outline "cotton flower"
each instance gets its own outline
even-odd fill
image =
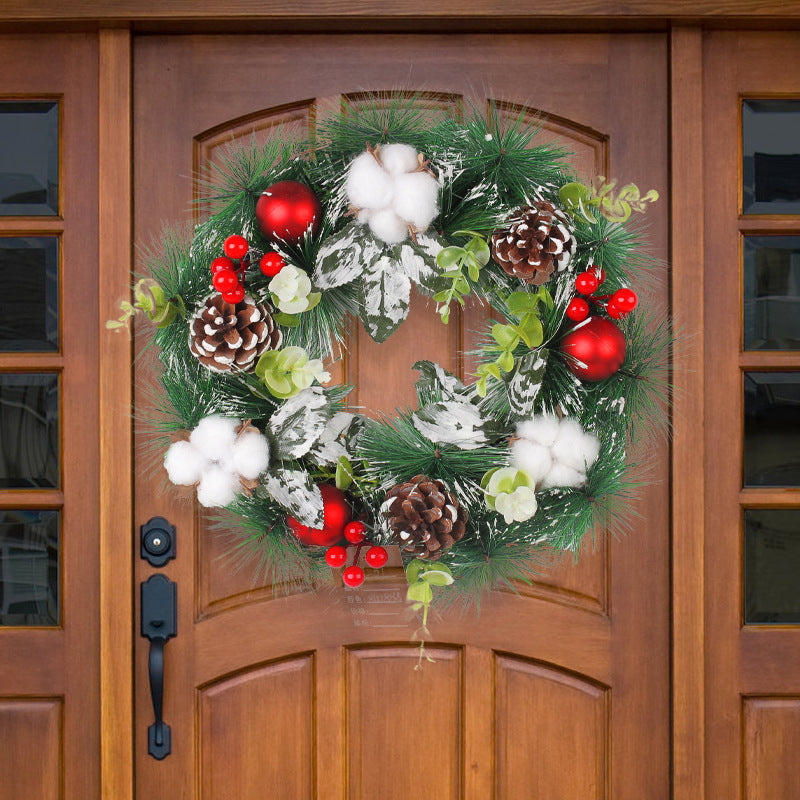
[[[560,420],[554,415],[536,415],[531,419],[520,423],[517,427],[517,439],[512,446],[512,464],[530,476],[538,489],[558,487],[580,487],[586,482],[586,473],[599,456],[600,442],[595,435],[584,430],[576,420],[566,417]]]
[[[248,424],[244,426],[240,420],[211,415],[202,419],[191,433],[188,441],[180,441],[172,444],[165,455],[164,464],[171,481],[178,485],[197,485],[197,501],[205,507],[219,507],[229,505],[241,490],[257,480],[269,465],[269,445],[267,440],[259,431]]]
[[[308,310],[312,303],[309,297],[311,293],[311,282],[306,272],[292,265],[286,265],[281,270],[270,282],[268,287],[279,310],[285,313],[294,314]]]
[[[404,144],[386,144],[357,156],[349,166],[345,185],[345,189],[349,202],[357,211],[357,220],[368,225],[377,238],[389,244],[396,244],[406,239],[411,229],[418,233],[426,230],[438,213],[439,186],[435,177],[426,170],[422,169],[420,159],[415,148]]]
[[[487,472],[482,481],[481,485],[485,493],[487,505],[502,514],[507,524],[514,522],[523,522],[534,516],[538,507],[534,491],[529,476],[519,469],[512,467],[501,467]]]

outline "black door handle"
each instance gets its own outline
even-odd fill
[[[148,671],[155,721],[148,729],[148,753],[160,761],[171,753],[171,729],[163,720],[164,674],[164,647],[167,641],[177,634],[177,584],[162,575],[157,573],[141,584],[141,635],[151,640],[148,661]]]

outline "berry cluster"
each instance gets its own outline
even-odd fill
[[[244,282],[245,272],[250,263],[248,258],[249,246],[247,240],[241,235],[231,235],[225,241],[223,247],[225,255],[214,259],[211,264],[212,280],[213,287],[221,294],[224,301],[229,303],[236,304],[242,301],[245,295]]]
[[[282,270],[286,263],[280,253],[273,251],[269,251],[263,255],[260,261],[260,268],[263,274],[270,278],[274,277]]]
[[[575,322],[581,322],[588,318],[590,311],[589,301],[599,307],[604,308],[611,318],[617,319],[630,313],[637,306],[638,298],[634,291],[629,288],[620,288],[612,294],[598,295],[594,294],[603,282],[606,274],[602,268],[592,265],[589,270],[581,273],[575,279],[577,293],[585,297],[574,297],[570,302],[566,311],[566,317]]]
[[[372,544],[366,541],[366,527],[364,523],[359,521],[353,521],[344,526],[344,535],[349,543],[356,545],[353,563],[344,569],[343,576],[344,583],[350,587],[358,587],[365,581],[365,572],[358,564],[361,550],[364,546]],[[388,560],[388,553],[383,547],[376,545],[371,545],[365,556],[366,563],[375,570],[385,566]],[[331,568],[340,568],[344,566],[347,560],[347,548],[340,545],[335,545],[326,550],[325,561]]]

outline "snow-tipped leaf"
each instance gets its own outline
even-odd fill
[[[359,299],[363,315],[362,320],[367,331],[374,341],[382,343],[398,328],[408,314],[411,284],[409,277],[398,269],[398,264],[384,255],[368,269],[359,283]]]
[[[328,401],[321,386],[312,386],[291,397],[283,403],[270,419],[269,426],[274,442],[275,454],[278,459],[296,459],[308,453],[312,446],[320,437],[330,416]]]
[[[533,411],[534,403],[540,391],[547,360],[547,351],[542,350],[526,354],[518,360],[515,368],[507,380],[507,389],[510,408],[519,416],[527,416]]]
[[[339,232],[327,238],[318,250],[314,275],[314,284],[321,289],[329,289],[350,283],[369,270],[380,257],[384,249],[384,244],[376,240],[367,227],[353,221]]]
[[[415,426],[420,433],[432,442],[443,444],[451,444],[463,450],[474,450],[486,444],[487,438],[484,428],[486,422],[477,406],[464,399],[459,400],[430,403],[412,415]]]
[[[314,528],[321,528],[324,523],[323,498],[319,489],[305,470],[276,468],[271,471],[264,483],[266,490],[275,501],[285,508],[288,514],[294,517],[302,524]]]
[[[414,363],[412,368],[420,372],[420,376],[417,380],[415,386],[420,403],[424,403],[431,399],[454,400],[461,399],[471,394],[471,388],[467,387],[456,377],[434,362],[424,360]]]

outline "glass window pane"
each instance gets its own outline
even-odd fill
[[[800,100],[745,100],[742,109],[743,143],[743,211],[749,214],[800,214]]]
[[[59,512],[54,510],[0,510],[0,625],[13,626],[54,626],[59,624]]]
[[[800,623],[800,526],[800,509],[749,509],[744,511],[745,531],[745,623]]]
[[[13,100],[0,102],[0,215],[58,215],[59,130],[58,105],[57,101],[40,101]]]
[[[59,329],[58,286],[59,260],[58,255],[59,239],[55,236],[36,237],[0,237],[0,351],[52,352],[57,350]]]
[[[0,489],[19,488],[57,488],[59,481],[59,419],[58,374],[5,373],[0,375]]]
[[[744,376],[744,486],[800,486],[800,372],[747,372]]]

